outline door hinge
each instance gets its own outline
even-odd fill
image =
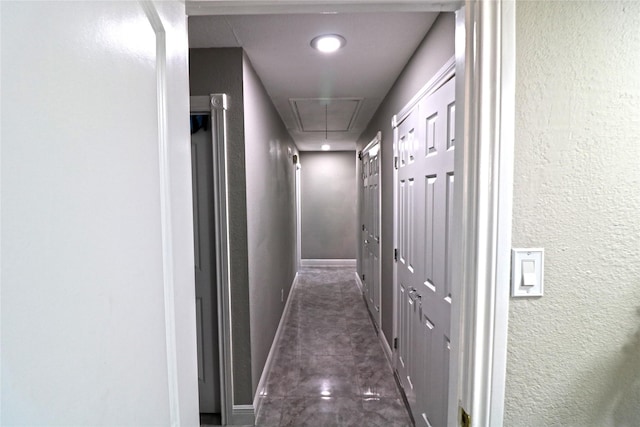
[[[398,339],[399,338],[395,337],[393,343],[393,348],[396,349],[398,348]]]
[[[396,249],[398,248],[394,249],[394,261],[396,261],[397,263],[398,259],[398,249]]]
[[[362,231],[365,231],[365,226],[366,225],[362,224]]]
[[[398,167],[398,158],[396,155],[394,158],[394,167],[397,171]]]
[[[363,156],[362,151],[360,151],[359,150],[358,155],[359,160],[362,160]]]
[[[362,274],[362,281],[365,281],[365,274]]]
[[[469,414],[461,407],[460,408],[460,427],[471,427],[471,418]]]

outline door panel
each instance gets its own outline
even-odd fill
[[[220,413],[220,386],[218,336],[217,293],[215,287],[216,280],[214,230],[212,130],[208,127],[195,132],[191,137],[193,197],[195,273],[196,304],[197,326],[199,401],[201,413]]]
[[[416,107],[397,128],[398,181],[397,232],[399,255],[397,266],[399,339],[409,341],[401,344],[396,359],[396,368],[407,397],[417,426],[445,427],[447,406],[451,299],[451,227],[453,214],[455,125],[455,80],[451,79],[430,95],[421,100]]]
[[[379,328],[381,323],[380,302],[380,224],[380,200],[379,193],[380,189],[379,156],[380,140],[377,136],[362,154],[362,185],[364,197],[362,219],[363,226],[362,231],[362,248],[363,258],[362,262],[363,284],[363,293],[369,309]]]

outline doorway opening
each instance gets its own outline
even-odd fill
[[[456,114],[460,119],[463,132],[458,133],[457,143],[464,147],[463,167],[460,182],[462,196],[455,209],[461,209],[460,237],[454,249],[459,256],[460,271],[454,274],[453,287],[465,282],[457,307],[452,304],[452,346],[458,345],[452,355],[449,371],[449,395],[447,411],[451,423],[458,417],[458,403],[483,422],[492,413],[500,413],[504,362],[500,349],[494,350],[506,338],[504,300],[495,290],[505,283],[504,271],[508,269],[509,219],[510,198],[504,184],[510,182],[509,153],[511,147],[509,117],[501,121],[502,116],[511,114],[512,74],[511,40],[501,35],[511,29],[513,5],[469,2],[465,10],[459,2],[447,2],[438,5],[416,2],[408,7],[423,10],[457,11],[456,28],[456,65],[460,71],[455,76],[464,83],[464,108],[459,108]],[[298,4],[270,2],[261,6],[217,2],[213,4],[192,6],[190,15],[209,15],[275,13],[324,13],[326,5],[319,2],[302,2]],[[335,11],[352,12],[370,6],[353,3],[331,8]],[[377,10],[394,10],[394,4],[376,5]],[[487,234],[477,222],[478,218],[487,224]],[[471,360],[470,354],[484,355]],[[505,25],[488,25],[499,21]],[[468,56],[464,52],[475,52]],[[464,354],[467,359],[459,358]]]

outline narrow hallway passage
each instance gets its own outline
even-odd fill
[[[298,283],[291,296],[291,305],[277,349],[272,370],[266,385],[266,396],[256,424],[261,427],[290,426],[385,426],[411,426],[411,422],[396,386],[395,380],[356,283],[354,270],[350,268],[305,268],[299,274]]]

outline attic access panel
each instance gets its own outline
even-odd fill
[[[355,122],[355,120],[362,104],[363,98],[295,98],[290,100],[290,104],[299,129],[301,132],[346,132],[351,130]]]

